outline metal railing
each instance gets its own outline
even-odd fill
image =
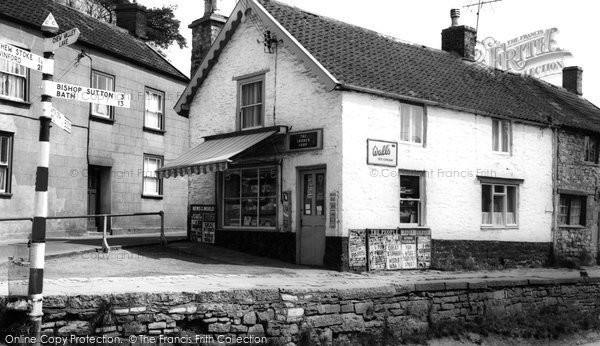
[[[47,220],[66,219],[80,219],[103,218],[102,227],[103,236],[102,241],[102,248],[105,253],[111,251],[107,239],[108,218],[116,217],[145,216],[160,215],[160,243],[163,247],[167,245],[167,241],[164,230],[164,211],[160,211],[158,212],[132,213],[114,214],[79,215],[75,216],[52,216],[46,217]],[[0,218],[0,222],[7,221],[33,221],[33,217],[24,217],[20,218]]]

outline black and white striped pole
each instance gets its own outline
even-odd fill
[[[48,94],[46,84],[52,82],[54,67],[54,53],[44,49],[44,72],[42,76],[42,94],[41,98],[42,112],[40,120],[38,163],[36,173],[33,222],[30,249],[30,267],[28,293],[32,305],[29,316],[36,339],[40,341],[43,310],[43,284],[45,253],[46,222],[48,214],[48,189],[50,146],[50,129],[52,105],[52,96]],[[48,38],[57,32],[59,28],[53,16],[49,14],[41,27],[44,37]]]

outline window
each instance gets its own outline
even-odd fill
[[[517,185],[491,184],[482,184],[482,225],[489,226],[516,226],[518,223],[517,207],[518,203],[517,189]]]
[[[587,136],[585,136],[584,149],[584,159],[585,161],[594,163],[598,163],[598,155],[599,143],[598,138]]]
[[[404,172],[400,171],[400,223],[403,225],[424,225],[424,175],[418,172]]]
[[[149,129],[162,131],[164,128],[164,93],[162,92],[146,88],[145,93],[145,110],[144,127]]]
[[[264,75],[238,81],[238,92],[239,126],[240,130],[259,127],[263,126],[264,110],[263,98],[264,90]]]
[[[163,158],[160,156],[148,155],[144,155],[143,172],[143,196],[162,196],[162,179],[159,179],[156,170],[163,166]]]
[[[424,131],[424,108],[421,106],[416,106],[405,104],[401,104],[400,117],[400,141],[419,144],[423,143]]]
[[[0,194],[6,194],[10,193],[11,189],[11,173],[12,151],[12,147],[13,139],[12,134],[0,132]]]
[[[115,77],[98,71],[92,71],[92,78],[91,87],[97,89],[113,91],[115,90]],[[91,103],[91,115],[99,117],[109,119],[113,118],[114,111],[114,107],[100,104]]]
[[[13,100],[22,101],[26,101],[27,97],[27,85],[28,69],[16,63],[10,62],[4,59],[0,59],[0,97]]]
[[[586,206],[586,196],[576,196],[572,195],[560,194],[559,212],[558,219],[559,225],[574,225],[585,226],[586,224],[585,216]]]
[[[223,201],[221,210],[223,210],[222,219],[223,227],[273,228],[276,226],[277,218],[277,178],[278,176],[276,167],[262,167],[260,168],[253,168],[231,169],[224,172],[223,177]]]
[[[493,151],[509,153],[511,150],[511,136],[512,138],[511,129],[511,123],[507,120],[492,119],[492,141]]]

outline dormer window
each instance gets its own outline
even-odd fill
[[[264,75],[261,75],[241,80],[238,81],[238,126],[240,130],[262,127],[264,124]]]

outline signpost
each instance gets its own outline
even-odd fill
[[[0,58],[4,59],[10,62],[19,64],[19,65],[41,72],[48,72],[53,70],[53,66],[50,66],[52,62],[48,61],[40,56],[14,46],[8,43],[0,41]],[[46,70],[43,68],[46,67]]]
[[[106,105],[126,108],[130,108],[130,95],[118,92],[107,90],[97,89],[81,86],[64,83],[50,82],[45,85],[44,92],[45,93],[54,97],[65,99]]]
[[[70,45],[76,42],[79,37],[80,33],[79,28],[74,28],[63,33],[50,38],[46,38],[44,41],[44,51],[53,51],[59,48]]]
[[[53,107],[51,109],[51,119],[53,123],[60,127],[64,130],[69,133],[71,133],[71,121],[65,116]]]

